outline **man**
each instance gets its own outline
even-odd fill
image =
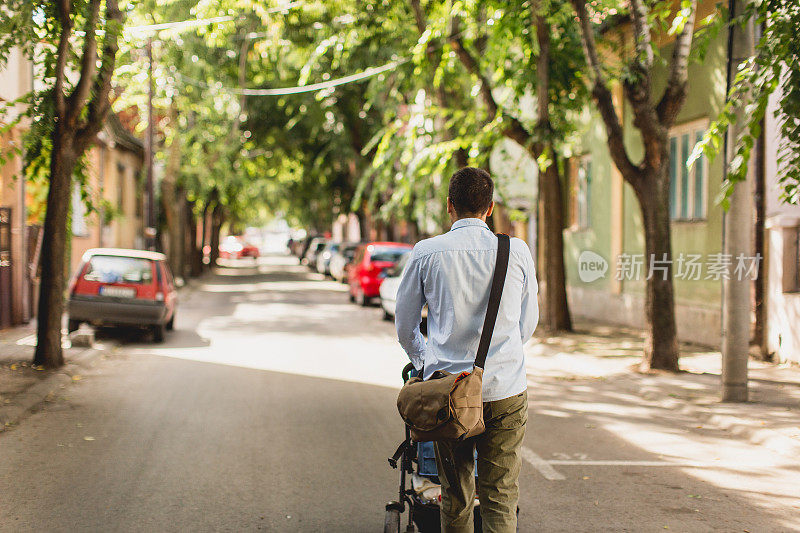
[[[516,512],[519,494],[520,454],[527,418],[527,379],[522,344],[532,336],[538,321],[537,284],[532,256],[524,241],[514,238],[511,242],[507,275],[483,376],[485,433],[461,442],[437,442],[435,446],[439,476],[442,486],[441,524],[444,532],[472,532],[475,487],[474,452],[477,448],[477,477],[481,516],[485,532],[515,532]],[[447,204],[452,226],[449,232],[417,243],[408,262],[397,295],[396,324],[399,340],[416,369],[424,369],[422,378],[427,379],[438,369],[452,373],[471,371],[477,351],[497,255],[498,241],[485,222],[493,210],[493,181],[485,170],[467,167],[456,172],[450,179]],[[419,330],[422,307],[428,303],[428,339],[427,343]]]

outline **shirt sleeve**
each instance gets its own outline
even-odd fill
[[[529,248],[525,244],[523,254],[523,265],[525,279],[522,293],[520,321],[520,329],[522,342],[525,343],[530,339],[534,332],[538,323],[539,318],[538,297],[538,285],[534,262]]]
[[[404,271],[398,290],[396,302],[395,319],[398,340],[416,369],[420,370],[424,363],[424,357],[426,342],[420,330],[421,315],[425,300],[420,262],[414,250]]]

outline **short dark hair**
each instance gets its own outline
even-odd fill
[[[454,173],[450,179],[448,193],[449,198],[458,216],[463,217],[469,215],[482,215],[488,210],[493,198],[494,185],[490,174],[483,169],[471,167],[464,167]]]

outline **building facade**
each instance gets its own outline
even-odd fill
[[[0,134],[0,329],[29,321],[32,311],[28,246],[28,233],[25,182],[22,178],[23,156],[21,151],[23,135],[28,124],[23,119],[5,133]],[[33,76],[32,64],[17,50],[12,50],[6,63],[0,73],[0,105],[16,100],[31,91]],[[0,126],[14,123],[23,110],[21,105],[16,105],[4,114],[0,114]]]
[[[144,247],[144,204],[143,183],[141,178],[144,158],[143,143],[126,130],[115,115],[109,115],[105,126],[98,135],[97,141],[87,152],[88,174],[86,188],[94,208],[90,211],[81,199],[80,184],[73,184],[70,266],[72,272],[78,267],[82,256],[87,249],[99,247],[112,247],[140,249]]]
[[[764,251],[756,252],[754,237],[751,256],[739,258],[724,256],[723,251],[723,209],[716,201],[725,172],[722,154],[710,161],[703,156],[690,167],[686,166],[689,155],[725,103],[728,52],[727,35],[721,34],[711,42],[703,62],[690,62],[688,97],[669,135],[670,206],[675,304],[678,337],[682,341],[720,348],[721,342],[722,282],[726,275],[766,276],[766,325],[768,350],[780,359],[800,360],[800,290],[798,248],[800,208],[783,204],[778,200],[776,159],[779,142],[772,113],[768,112],[765,140],[767,153],[764,176],[767,192],[767,218]],[[566,268],[571,311],[577,317],[639,328],[645,327],[644,302],[648,263],[644,256],[644,236],[641,212],[633,191],[613,164],[607,145],[605,127],[594,107],[585,111],[583,135],[575,156],[570,160],[567,184],[568,220],[565,235]],[[639,133],[632,123],[632,113],[618,88],[614,96],[621,110],[626,144],[634,162],[643,155]],[[660,94],[668,73],[662,68],[654,76],[654,94]],[[606,264],[602,275],[583,275],[592,262]],[[662,56],[670,58],[672,43],[663,43]]]

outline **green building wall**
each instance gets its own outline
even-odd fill
[[[607,146],[605,128],[597,112],[593,110],[585,112],[585,126],[577,156],[591,154],[592,174],[589,192],[589,227],[582,229],[568,228],[565,233],[565,246],[567,278],[571,296],[572,311],[575,315],[601,319],[598,303],[602,303],[603,293],[617,296],[623,308],[641,307],[645,285],[644,280],[615,282],[616,271],[612,248],[614,221],[618,214],[612,213],[613,165]],[[725,99],[725,84],[727,35],[720,35],[709,44],[705,58],[689,65],[689,87],[687,99],[676,121],[675,126],[703,119],[711,121],[720,111]],[[679,336],[684,340],[714,345],[719,331],[710,331],[719,321],[722,282],[705,279],[705,267],[700,280],[675,280],[676,302],[679,321]],[[721,156],[707,163],[706,219],[691,221],[672,221],[672,242],[673,260],[680,254],[701,254],[703,262],[707,262],[709,254],[720,253],[722,240],[722,209],[715,202],[723,177],[723,161]],[[622,205],[622,254],[644,254],[644,238],[640,208],[631,187],[624,183]],[[578,276],[578,258],[583,250],[595,251],[609,262],[609,270],[603,278],[585,284]],[[622,109],[626,144],[632,161],[639,162],[642,156],[642,145],[639,132],[632,124],[632,110],[627,105]],[[611,312],[609,321],[637,326],[641,311],[628,309],[615,318]],[[654,72],[654,94],[660,97],[667,77],[666,65],[659,65]],[[662,50],[663,58],[671,58],[671,45]],[[693,331],[692,320],[697,322],[699,331]],[[691,314],[698,314],[698,320],[691,318]],[[681,327],[682,314],[686,325]]]

